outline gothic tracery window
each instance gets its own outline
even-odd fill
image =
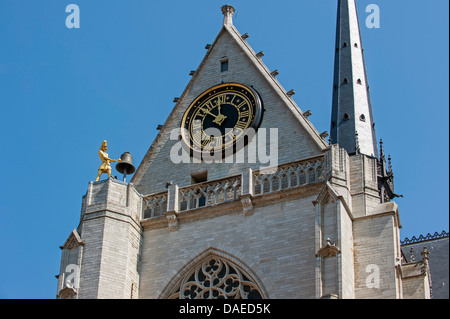
[[[247,273],[231,262],[215,256],[210,256],[198,264],[191,270],[190,270],[170,296],[169,299],[259,299],[263,299],[262,294],[260,289]]]

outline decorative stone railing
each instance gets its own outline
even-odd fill
[[[178,226],[178,221],[177,217],[179,213],[192,211],[200,208],[211,207],[240,200],[245,215],[250,215],[253,211],[252,199],[261,196],[324,181],[326,180],[326,155],[281,165],[273,170],[266,170],[253,171],[249,169],[240,175],[233,176],[217,180],[209,181],[180,188],[176,185],[169,185],[168,190],[164,192],[143,196],[142,219],[151,219],[166,216],[171,230],[176,230]]]
[[[150,218],[154,218],[158,217],[163,216],[167,209],[167,191],[155,194],[146,196],[143,197],[143,219]]]
[[[241,176],[239,175],[224,179],[193,185],[179,189],[179,211],[186,211],[198,208],[212,206],[240,199],[238,197],[241,193]]]
[[[325,180],[325,173],[324,164],[325,158],[322,156],[302,161],[294,162],[279,166],[277,170],[272,174],[265,174],[264,171],[255,171],[253,174],[253,182],[254,186],[253,193],[254,196],[261,195],[287,189],[306,185]]]

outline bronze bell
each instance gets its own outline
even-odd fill
[[[121,155],[121,161],[117,164],[116,165],[116,170],[124,175],[123,180],[125,182],[127,173],[128,174],[132,174],[135,172],[135,168],[133,164],[132,163],[132,157],[130,153],[126,152]]]

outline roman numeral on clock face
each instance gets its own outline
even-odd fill
[[[202,138],[202,131],[200,130],[196,130],[198,131],[194,132],[193,136],[193,140],[197,142],[201,142]]]
[[[214,147],[220,148],[221,147],[222,147],[223,140],[223,136],[218,136],[220,137],[215,137],[213,143],[214,141]]]
[[[245,99],[244,101],[242,101],[239,105],[235,106],[239,109],[244,106],[247,102]]]
[[[224,104],[226,101],[226,94],[221,94],[223,95],[219,95],[217,98],[216,104]]]
[[[204,149],[207,145],[208,145],[214,140],[210,138],[207,139],[203,140],[201,144]]]
[[[247,123],[245,122],[238,121],[235,126],[236,129],[239,129],[244,130],[246,127]]]
[[[247,110],[239,113],[239,117],[249,117],[249,110]]]
[[[192,126],[192,130],[195,131],[193,130],[198,130],[200,129],[201,131],[202,123],[200,120],[195,120]]]

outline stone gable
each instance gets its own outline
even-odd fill
[[[233,175],[240,174],[250,168],[254,170],[269,166],[269,163],[263,163],[257,158],[255,163],[249,162],[246,150],[243,163],[225,163],[203,163],[173,163],[170,156],[171,150],[178,143],[178,139],[170,134],[179,132],[182,116],[193,100],[204,91],[220,83],[237,82],[253,88],[259,93],[265,110],[259,132],[265,131],[268,140],[278,142],[277,159],[278,165],[322,154],[328,146],[295,103],[261,61],[233,26],[224,26],[195,73],[139,167],[132,181],[138,191],[142,194],[148,194],[165,190],[169,181],[180,186],[191,185],[191,174],[207,171],[207,180],[218,179]],[[221,63],[224,59],[228,60],[228,71],[221,72]],[[265,155],[271,154],[270,146],[267,142]],[[278,136],[274,135],[270,129],[277,129]]]

